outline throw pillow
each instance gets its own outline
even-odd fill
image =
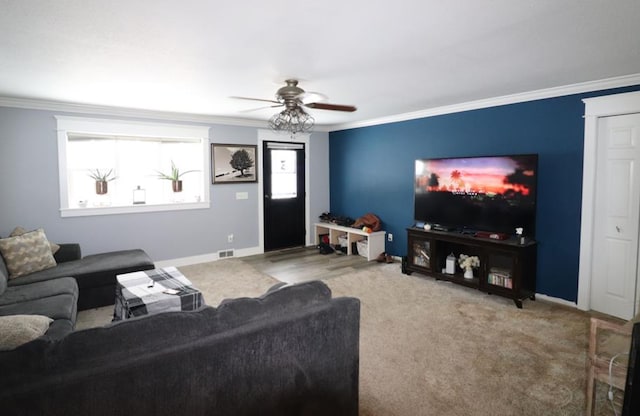
[[[8,316],[0,316],[0,351],[5,351],[13,349],[21,345],[31,341],[45,334],[53,320],[48,317],[40,315],[10,315]]]
[[[18,236],[0,239],[0,253],[3,257],[9,272],[9,280],[35,272],[57,266],[53,256],[45,234],[41,228]]]
[[[28,232],[27,230],[22,227],[18,226],[11,232],[10,237],[14,237],[17,236],[22,235]],[[60,248],[60,246],[54,243],[50,242],[49,243],[52,253],[53,254],[55,254]]]

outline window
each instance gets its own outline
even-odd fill
[[[209,197],[208,128],[198,126],[145,123],[65,117],[57,117],[61,208],[61,216],[97,215],[182,209],[209,208]],[[170,179],[175,175],[180,182],[175,183]]]
[[[297,197],[297,193],[296,150],[271,150],[271,163],[272,199],[288,199]]]

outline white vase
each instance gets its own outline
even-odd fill
[[[474,277],[473,273],[473,269],[471,268],[466,268],[464,274],[464,278],[468,279],[472,279]]]

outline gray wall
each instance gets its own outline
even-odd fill
[[[254,249],[259,246],[258,213],[258,183],[211,185],[211,205],[210,209],[60,218],[57,141],[55,115],[86,116],[81,114],[9,108],[0,108],[0,236],[7,236],[18,224],[28,229],[43,228],[51,242],[80,242],[84,254],[131,248],[143,248],[156,261],[211,254],[223,249]],[[318,132],[312,134],[308,151],[310,159],[310,222],[307,232],[312,233],[312,225],[318,215],[329,208],[328,133]],[[225,143],[257,144],[257,128],[210,124],[210,143]],[[248,192],[248,200],[235,200],[235,192]],[[234,234],[234,243],[227,243],[227,234]],[[92,118],[114,118],[97,115],[86,115]],[[163,122],[181,123],[169,120],[157,120]]]

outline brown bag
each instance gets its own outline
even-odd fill
[[[353,228],[361,228],[364,226],[371,228],[373,232],[381,230],[381,222],[379,218],[375,214],[371,213],[368,213],[358,218],[352,225]]]

